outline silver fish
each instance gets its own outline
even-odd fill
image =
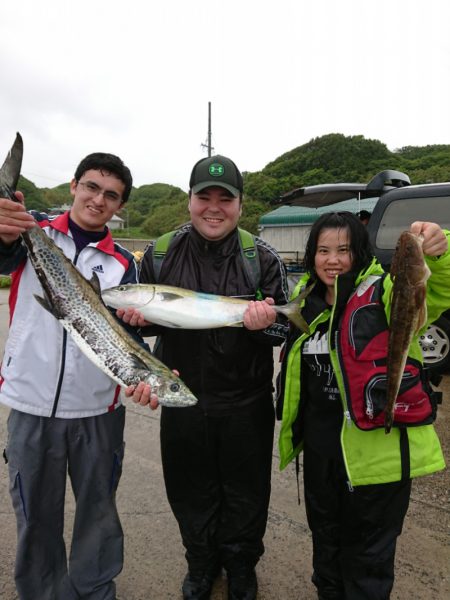
[[[102,301],[100,294],[100,285],[96,275],[88,282],[54,242],[37,225],[21,235],[28,250],[28,255],[44,291],[44,297],[35,296],[36,300],[59,321],[72,337],[79,348],[97,367],[122,386],[136,385],[142,381],[149,384],[158,398],[160,404],[166,406],[193,406],[197,400],[181,379],[162,363],[141,347],[133,338],[116,320]],[[0,171],[0,196],[16,200],[14,192],[19,177],[22,159],[23,145],[21,137],[17,134],[16,140]]]
[[[406,230],[400,235],[391,265],[391,276],[393,280],[387,363],[387,383],[385,417],[385,431],[389,434],[394,418],[395,402],[397,398],[409,350],[413,337],[425,324],[427,319],[426,298],[426,284],[430,271],[424,260],[422,248],[423,239]]]
[[[172,286],[152,284],[125,284],[102,290],[102,297],[105,303],[114,308],[133,308],[139,311],[144,317],[149,322],[171,328],[198,329],[204,329],[242,326],[244,314],[249,304],[249,300],[233,297],[202,293]],[[308,333],[310,328],[300,313],[299,304],[311,290],[311,286],[305,290],[293,301],[285,305],[273,305],[274,309],[288,318],[299,328]]]

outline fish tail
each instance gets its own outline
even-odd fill
[[[315,282],[310,285],[302,289],[302,290],[294,300],[283,306],[279,307],[281,312],[299,329],[305,333],[309,335],[310,333],[310,329],[308,324],[301,314],[299,306],[302,300],[304,300],[311,292],[315,285]]]
[[[309,334],[310,330],[309,325],[303,317],[300,311],[299,305],[302,299],[299,295],[297,298],[285,305],[277,307],[277,310],[283,314],[299,329],[305,333]]]

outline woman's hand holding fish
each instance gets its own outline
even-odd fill
[[[422,236],[423,240],[422,248],[424,253],[429,256],[439,256],[443,254],[447,251],[448,247],[447,239],[442,229],[438,224],[431,222],[422,222],[418,221],[411,224],[410,230],[414,235]]]
[[[145,320],[143,316],[138,310],[131,308],[123,309],[125,308],[119,308],[116,312],[117,317],[121,319],[126,323],[132,326],[137,327],[142,327],[147,326],[152,324]]]
[[[131,398],[133,402],[142,406],[150,405],[151,410],[155,410],[159,405],[159,403],[156,394],[152,393],[150,385],[141,382],[136,386],[130,386],[125,389],[125,395],[129,398]]]
[[[21,192],[16,192],[16,196],[19,201],[18,203],[6,198],[0,198],[0,240],[7,245],[11,244],[18,239],[19,235],[32,227],[36,224],[34,218],[27,212],[23,203],[25,198]]]
[[[267,328],[275,322],[276,318],[276,312],[271,305],[276,304],[272,298],[267,298],[262,301],[251,301],[244,314],[243,322],[245,327],[250,330],[261,330]]]

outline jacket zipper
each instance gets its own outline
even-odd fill
[[[340,393],[342,407],[343,409],[343,419],[340,436],[340,440],[342,455],[347,476],[347,484],[349,492],[353,492],[351,477],[345,452],[345,449],[343,441],[343,434],[346,427],[349,428],[353,426],[353,424],[347,402],[345,392],[345,388],[342,384],[342,372],[340,368],[340,364],[339,357],[340,353],[339,344],[339,329],[336,328],[334,339],[335,346],[334,353],[331,348],[331,335],[329,335],[330,354],[330,358]],[[335,299],[331,313],[329,334],[331,334],[335,314],[336,300],[338,297],[338,281],[336,277],[335,284]]]
[[[61,359],[59,375],[57,387],[53,403],[53,407],[51,417],[55,417],[57,410],[59,402],[62,385],[63,380],[65,371],[65,364],[67,345],[67,331],[63,328],[63,336],[61,352]],[[76,253],[73,262],[74,265],[76,265],[79,255],[78,251]]]
[[[63,333],[62,350],[61,362],[57,388],[55,395],[51,417],[55,417],[59,401],[60,394],[64,375],[65,367],[65,362],[67,343],[67,331],[64,329]]]

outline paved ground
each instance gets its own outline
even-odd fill
[[[185,572],[185,564],[177,527],[166,500],[160,464],[159,443],[159,414],[129,404],[127,408],[126,443],[126,455],[123,474],[118,493],[118,504],[125,532],[125,568],[117,580],[118,596],[120,600],[181,600],[180,584]],[[439,600],[450,598],[449,503],[449,471],[414,481],[412,501],[397,553],[397,576],[392,600]],[[311,540],[306,522],[303,499],[298,507],[295,475],[293,467],[280,473],[277,466],[279,453],[274,445],[273,489],[267,534],[265,540],[267,551],[257,567],[260,587],[258,600],[312,600],[317,596],[310,581],[311,565]],[[15,522],[8,493],[7,470],[4,464],[0,469],[0,600],[17,600],[12,575],[15,547]],[[442,389],[446,392],[437,427],[443,431],[442,437],[448,460],[450,453],[450,376],[446,376]],[[7,294],[0,289],[0,348],[3,348],[7,319]],[[7,409],[0,406],[0,450],[5,446]],[[215,585],[212,600],[226,600],[226,581],[222,577]],[[72,495],[68,488],[66,527],[69,540],[73,515]]]

